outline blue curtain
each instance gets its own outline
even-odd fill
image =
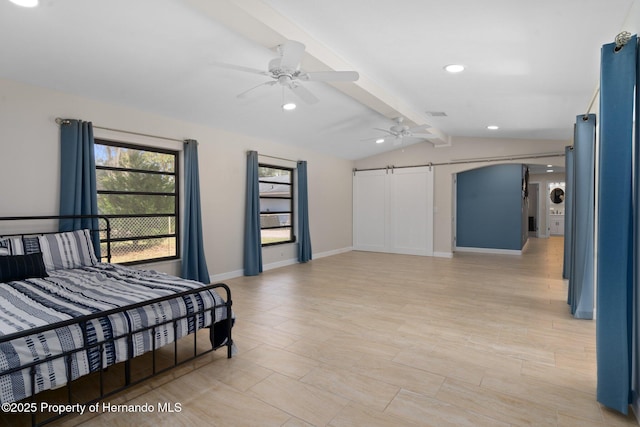
[[[184,185],[185,192],[184,201],[184,226],[182,252],[182,257],[181,274],[183,278],[194,280],[207,284],[211,283],[207,265],[204,250],[201,214],[201,206],[199,176],[198,147],[198,142],[194,140],[186,140],[184,143],[185,184]]]
[[[244,259],[244,274],[247,276],[254,276],[259,274],[263,271],[262,260],[262,255],[260,223],[260,209],[258,163],[258,153],[255,151],[248,151],[247,156],[246,200],[245,211]]]
[[[574,168],[573,147],[568,145],[565,149],[565,200],[565,224],[564,247],[563,272],[563,278],[568,279],[570,275],[572,258],[573,218],[574,209],[573,204],[574,199],[573,195],[574,191],[574,185],[573,181],[574,177]],[[572,290],[570,286],[568,300],[571,305],[572,294]],[[574,128],[574,141],[575,139],[575,126]]]
[[[298,256],[298,261],[304,263],[312,259],[312,252],[309,227],[308,205],[307,170],[307,161],[298,161],[297,165],[298,181],[298,228],[299,233]]]
[[[571,313],[577,318],[592,319],[594,306],[594,218],[595,206],[594,181],[596,116],[594,114],[577,116],[576,120],[573,156],[573,191],[571,251],[572,256],[571,269],[569,273],[569,281]]]
[[[619,50],[614,43],[602,46],[601,58],[600,113],[599,190],[598,211],[597,308],[598,312],[596,324],[597,348],[597,398],[603,405],[627,414],[632,395],[631,391],[634,305],[633,300],[634,281],[633,274],[634,267],[633,182],[633,154],[634,88],[637,76],[637,39],[634,35],[631,40]]]
[[[92,123],[76,120],[65,120],[60,127],[61,157],[60,200],[59,215],[98,215],[96,184],[96,177],[93,128]],[[86,228],[97,231],[99,225],[97,217],[92,219],[73,219],[61,220],[59,224],[60,231],[68,231]],[[92,233],[94,249],[97,257],[100,258],[100,238],[99,233]]]

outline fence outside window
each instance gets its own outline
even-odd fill
[[[112,237],[111,242],[112,262],[129,264],[166,259],[174,259],[179,257],[179,187],[178,152],[96,139],[95,149],[98,207],[99,213],[111,219]]]

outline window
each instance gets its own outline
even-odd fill
[[[263,246],[270,245],[294,242],[295,238],[293,231],[293,196],[294,192],[293,179],[293,169],[270,165],[263,164],[259,164],[260,217],[261,221],[261,242]]]
[[[98,208],[99,213],[110,218],[111,228],[111,243],[112,263],[135,263],[178,258],[179,250],[179,215],[178,152],[95,139],[95,150]],[[102,252],[106,254],[106,244],[103,242]]]

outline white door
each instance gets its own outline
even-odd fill
[[[385,252],[386,246],[386,240],[385,236],[387,216],[386,211],[386,170],[376,170],[372,171],[364,171],[356,173],[353,180],[353,249],[369,251]]]
[[[355,172],[353,184],[354,249],[359,250],[419,255],[433,255],[433,172],[427,167],[416,167]]]
[[[391,227],[389,252],[417,255],[433,255],[433,174],[428,167],[417,167],[409,168],[394,169],[390,177],[389,206]]]

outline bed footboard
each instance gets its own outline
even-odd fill
[[[234,320],[231,308],[232,304],[230,288],[226,284],[218,283],[187,291],[115,309],[11,334],[0,337],[0,347],[12,340],[39,335],[77,324],[82,330],[86,345],[80,348],[47,357],[19,367],[0,371],[0,378],[28,369],[31,390],[36,390],[38,366],[63,361],[67,375],[65,404],[74,405],[89,405],[190,361],[223,347],[227,347],[227,357],[232,358],[233,339],[231,333]],[[148,374],[141,377],[133,378],[130,359],[124,361],[122,386],[107,390],[105,383],[107,368],[103,366],[102,355],[106,346],[116,341],[126,339],[129,351],[132,355],[134,335],[142,333],[149,333],[154,337],[157,329],[167,326],[176,332],[180,321],[196,321],[197,316],[201,316],[209,311],[211,317],[210,334],[211,347],[203,351],[198,349],[197,333],[190,334],[193,340],[192,354],[188,357],[179,358],[178,339],[173,340],[173,363],[166,367],[158,367],[156,362],[159,349],[154,346],[150,352],[151,368]],[[111,315],[127,312],[144,306],[151,305],[201,292],[208,292],[224,290],[224,304],[201,310],[176,318],[167,320],[141,329],[136,329],[109,339],[89,343],[87,327],[93,319],[104,319]],[[73,385],[72,366],[74,356],[81,352],[97,351],[101,358],[99,363],[102,369],[98,369],[99,396],[85,401],[78,401],[72,392]],[[33,411],[31,426],[43,426],[68,414],[63,413],[42,419],[42,414]],[[38,408],[36,395],[32,393],[30,397],[20,402],[23,406],[31,404],[33,408]],[[220,312],[220,307],[225,314],[222,318],[216,318],[216,311]]]
[[[225,291],[226,299],[225,297],[226,316],[224,322],[213,322],[209,329],[210,329],[210,340],[213,350],[223,346],[227,346],[227,358],[231,358],[233,350],[232,329],[235,319],[233,319],[231,293],[230,288],[225,284],[219,283],[214,286]]]

